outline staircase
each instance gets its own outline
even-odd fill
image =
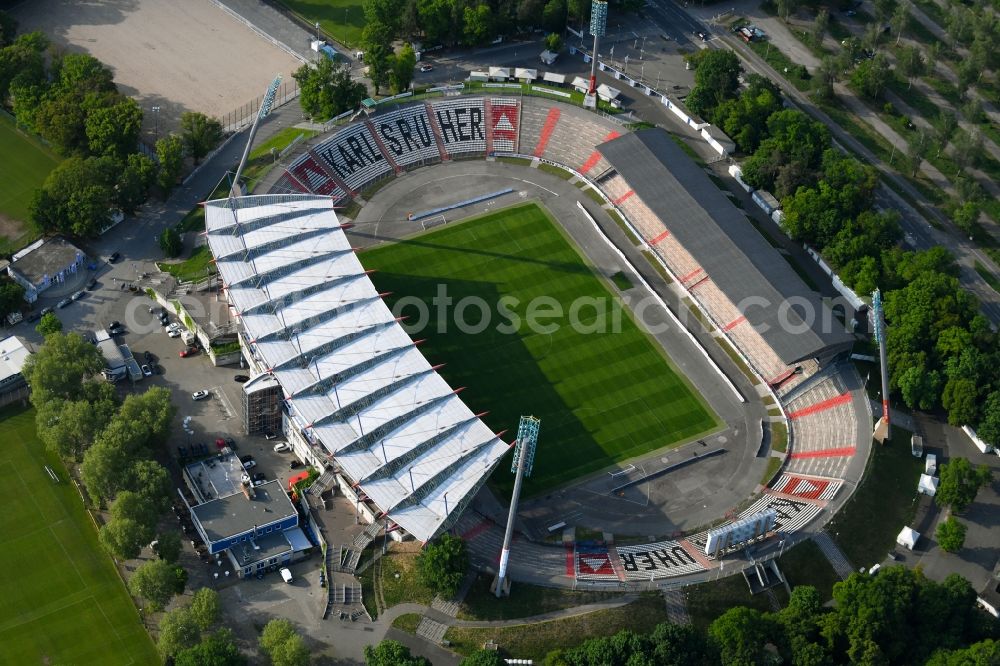
[[[377,521],[370,524],[360,533],[353,540],[349,546],[340,546],[340,558],[336,570],[352,574],[355,573],[357,567],[364,549],[373,541],[381,529],[381,524]]]

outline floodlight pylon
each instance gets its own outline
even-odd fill
[[[522,416],[520,420],[517,438],[515,444],[511,471],[516,474],[509,514],[502,548],[498,573],[493,585],[492,591],[499,597],[509,594],[510,584],[507,574],[508,561],[523,478],[530,475],[533,468],[533,463],[537,446],[537,439],[541,420],[533,416]]]

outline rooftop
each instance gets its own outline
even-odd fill
[[[0,384],[8,380],[8,379],[21,373],[24,365],[31,353],[20,338],[13,336],[0,340]]]
[[[241,492],[236,493],[194,506],[192,512],[201,525],[209,541],[216,542],[276,522],[298,514],[278,480],[273,480],[256,487],[253,499],[249,499]]]
[[[252,351],[280,383],[285,394],[289,417],[311,442],[321,445],[368,498],[415,538],[426,542],[447,526],[454,511],[476,493],[508,447],[462,401],[421,354],[376,291],[341,228],[329,198],[310,195],[262,195],[206,204],[206,232],[231,304],[238,312]]]
[[[45,276],[51,277],[84,256],[83,252],[63,238],[57,236],[40,243],[35,247],[14,260],[10,267],[26,280],[35,285],[40,284]]]
[[[811,290],[785,260],[747,220],[745,216],[662,129],[651,129],[627,134],[601,145],[597,148],[636,194],[662,222],[732,303],[737,306],[782,361],[789,365],[821,355],[830,349],[850,345],[854,340],[828,311],[816,293]],[[829,330],[823,330],[823,323],[833,322]]]
[[[283,531],[278,531],[265,534],[248,541],[238,543],[229,549],[241,566],[246,566],[292,550],[291,546]]]

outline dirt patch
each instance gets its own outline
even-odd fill
[[[208,0],[107,0],[83,3],[70,0],[38,0],[23,3],[11,12],[18,21],[22,32],[42,30],[56,43],[70,50],[87,52],[113,68],[119,89],[139,102],[145,112],[144,139],[151,142],[154,138],[178,127],[180,115],[185,111],[199,111],[218,118],[264,93],[272,78],[280,72],[287,81],[300,62],[256,33]],[[154,106],[160,107],[157,115],[151,111]]]

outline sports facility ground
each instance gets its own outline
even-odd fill
[[[361,34],[365,24],[363,8],[360,0],[280,0],[280,4],[284,5],[300,16],[311,24],[319,23],[323,31],[348,46],[356,46],[360,44]]]
[[[14,664],[159,664],[153,644],[139,620],[138,614],[108,556],[99,547],[93,523],[86,513],[79,494],[55,456],[46,453],[35,433],[35,411],[0,411],[0,504],[5,508],[0,517],[0,569],[5,573],[0,611],[0,662]],[[60,484],[53,483],[43,467],[48,464],[60,477]]]
[[[429,325],[411,335],[428,340],[421,348],[432,363],[447,363],[440,372],[453,387],[469,387],[462,397],[475,411],[490,410],[484,420],[497,431],[509,429],[504,439],[513,440],[520,415],[530,413],[543,420],[533,476],[526,481],[525,493],[534,494],[626,459],[685,441],[717,428],[717,418],[654,342],[623,311],[619,332],[579,333],[569,325],[568,307],[575,299],[590,298],[611,302],[610,282],[598,277],[540,206],[529,202],[363,252],[361,259],[366,268],[377,270],[372,279],[380,291],[394,292],[386,299],[392,307],[403,295],[429,303],[443,285],[455,304],[468,295],[480,297],[493,309],[493,323],[480,333],[462,333],[449,315],[447,327]],[[514,296],[519,302],[509,308],[524,320],[528,302],[539,296],[551,296],[564,305],[563,315],[543,320],[559,325],[553,333],[534,332],[522,324],[516,334],[501,333],[496,326],[507,321],[496,314],[499,298]],[[494,478],[501,487],[511,483],[511,474],[503,471]],[[478,310],[470,307],[464,321],[478,322]],[[582,323],[593,323],[592,310],[584,310],[579,318]],[[414,320],[416,310],[403,308],[402,313]]]
[[[12,121],[5,116],[0,115],[0,155],[5,156],[0,162],[0,238],[0,249],[10,249],[27,230],[28,210],[31,198],[35,190],[41,186],[46,177],[58,163],[58,158],[36,141],[17,131]]]

